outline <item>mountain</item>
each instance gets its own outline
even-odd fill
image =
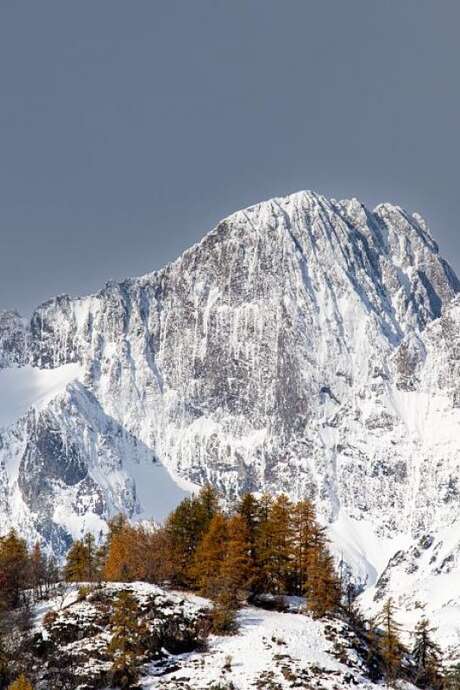
[[[459,509],[460,407],[460,284],[420,216],[386,203],[371,211],[355,199],[338,202],[308,191],[286,197],[267,201],[231,215],[173,263],[156,273],[107,285],[97,294],[82,298],[60,296],[38,307],[28,322],[11,312],[0,314],[0,386],[5,380],[24,409],[15,421],[7,420],[0,434],[0,510],[2,530],[14,524],[31,540],[40,537],[58,554],[84,529],[103,530],[107,517],[121,510],[133,517],[159,517],[194,485],[212,481],[229,502],[244,490],[286,491],[293,497],[313,496],[339,551],[368,586],[367,598],[398,591],[401,567],[409,599],[421,588],[418,578],[454,577],[460,546],[460,532],[455,524]],[[17,393],[22,372],[38,380],[34,389]],[[422,568],[413,563],[413,548],[429,555]],[[434,550],[449,559],[438,574]],[[448,553],[443,533],[453,534]],[[460,586],[449,597],[460,597]]]

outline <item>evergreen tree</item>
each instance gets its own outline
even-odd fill
[[[382,634],[379,640],[379,649],[384,665],[385,676],[387,687],[394,687],[400,669],[401,661],[401,656],[403,648],[400,638],[400,625],[396,622],[395,617],[397,609],[392,599],[390,597],[384,605],[382,610],[375,620],[375,624],[382,627]]]
[[[14,682],[10,684],[8,690],[33,690],[33,687],[24,674],[21,674]]]
[[[94,535],[88,531],[83,539],[83,544],[85,548],[86,552],[85,556],[86,564],[86,577],[87,581],[93,582],[97,579],[98,573],[97,571],[98,567],[97,556],[97,552]]]
[[[86,581],[88,573],[87,556],[87,551],[84,543],[80,540],[76,540],[69,549],[64,567],[64,577],[67,582],[79,582]]]
[[[242,498],[237,507],[237,515],[239,515],[244,523],[247,537],[250,546],[249,555],[252,562],[252,566],[255,571],[256,564],[256,540],[259,521],[260,508],[259,503],[252,493],[246,493]]]
[[[219,509],[218,496],[216,489],[209,484],[206,484],[200,491],[195,501],[197,507],[199,527],[201,534],[207,530],[212,519]]]
[[[198,496],[184,499],[168,517],[165,524],[165,535],[167,543],[166,558],[170,581],[177,586],[188,586],[192,583],[190,575],[195,552],[201,539],[207,530],[214,515],[217,511],[218,504],[217,493],[211,486],[205,486],[200,492]]]
[[[141,618],[138,602],[131,592],[124,590],[118,594],[115,601],[111,620],[112,638],[109,647],[109,651],[113,658],[111,671],[112,687],[117,687],[123,690],[135,686],[139,673],[139,666],[142,661],[143,649],[143,638],[148,630]]]
[[[412,654],[417,667],[416,681],[420,688],[433,688],[440,687],[441,679],[441,661],[442,653],[440,648],[432,638],[432,633],[435,632],[435,628],[431,628],[427,619],[422,618],[417,625],[414,634],[414,644]]]

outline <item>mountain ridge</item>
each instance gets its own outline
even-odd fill
[[[85,528],[101,530],[113,511],[123,510],[131,517],[145,513],[132,468],[161,464],[174,476],[193,484],[214,483],[229,502],[246,490],[286,491],[294,498],[312,496],[325,523],[335,524],[342,514],[369,527],[376,540],[401,535],[410,542],[451,525],[460,503],[457,430],[460,420],[460,342],[456,336],[460,322],[460,284],[421,217],[392,204],[380,204],[371,212],[357,200],[335,201],[311,192],[301,192],[262,202],[230,215],[171,264],[141,277],[109,282],[99,292],[80,299],[62,295],[37,307],[28,323],[10,312],[0,313],[0,367],[24,365],[45,369],[81,364],[80,397],[64,390],[44,408],[0,433],[0,473],[3,489],[0,510],[6,525],[17,524],[31,538],[41,538],[59,552]]]

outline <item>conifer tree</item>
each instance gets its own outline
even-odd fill
[[[10,684],[8,690],[33,690],[33,687],[24,674],[21,674],[15,681]]]
[[[199,544],[196,550],[190,570],[190,578],[199,589],[202,594],[215,599],[220,589],[221,569],[226,554],[228,534],[227,529],[227,520],[221,513],[217,513],[211,520],[209,527]]]
[[[135,686],[139,673],[138,669],[142,660],[143,648],[143,637],[146,633],[146,627],[141,618],[138,602],[130,591],[124,590],[117,595],[114,604],[113,613],[111,619],[112,639],[109,646],[109,651],[113,658],[111,671],[112,687],[118,687],[124,690]]]
[[[113,517],[109,520],[108,525],[107,544],[109,544],[114,535],[120,532],[128,525],[128,519],[124,514],[120,513]]]
[[[135,530],[125,523],[121,528],[116,530],[111,536],[103,572],[104,579],[110,581],[129,582],[137,579],[134,564],[133,551]]]
[[[412,654],[417,667],[416,681],[420,688],[433,688],[440,687],[441,679],[441,661],[442,653],[440,648],[432,638],[432,634],[437,629],[430,627],[428,619],[422,618],[417,625],[414,634],[414,644]]]
[[[253,561],[251,557],[251,539],[246,521],[238,514],[227,520],[227,541],[225,554],[220,569],[220,575],[221,591],[227,592],[227,602],[236,609],[239,606],[247,591],[250,586],[253,575]]]
[[[292,533],[290,519],[290,513],[292,505],[285,495],[280,495],[274,500],[265,494],[260,501],[259,524],[257,531],[256,547],[258,566],[256,589],[260,591],[279,594],[285,592],[288,586],[291,564],[292,540]]]
[[[80,540],[76,540],[72,545],[68,551],[66,561],[63,572],[64,572],[64,577],[67,582],[77,582],[86,581],[88,572],[87,563],[87,551],[84,543]]]
[[[307,581],[308,573],[308,568],[309,552],[315,545],[315,535],[317,535],[318,527],[314,508],[312,503],[307,499],[297,503],[294,507],[292,515],[292,524],[293,538],[292,542],[293,550],[293,589],[296,594],[302,595]]]
[[[78,582],[87,581],[92,582],[98,579],[99,575],[100,564],[98,558],[98,551],[96,547],[94,536],[89,532],[84,535],[83,540],[77,540],[73,543],[68,552],[64,569],[64,576],[67,581],[72,582]]]
[[[271,547],[265,555],[265,567],[268,568],[267,573],[271,582],[270,590],[277,594],[287,593],[289,590],[293,566],[292,558],[293,542],[293,538],[291,517],[293,506],[291,502],[285,494],[277,496],[270,510],[267,523],[268,529],[270,535]]]
[[[86,579],[91,582],[95,581],[97,578],[97,552],[94,535],[89,532],[85,534],[83,540],[83,544],[85,548],[86,552],[85,556],[86,564]]]
[[[198,496],[184,499],[168,517],[165,524],[165,535],[167,542],[167,552],[166,556],[170,581],[177,586],[191,586],[190,571],[196,549],[202,537],[206,532],[213,517],[217,510],[218,502],[216,490],[207,485],[200,492]]]
[[[327,540],[324,533],[324,529],[316,525],[312,530],[312,541],[310,546],[307,551],[307,560],[306,564],[307,572],[307,580],[305,584],[305,592],[307,599],[307,608],[313,616],[318,618],[325,615],[336,608],[340,601],[340,588],[334,567],[333,560],[327,549]]]
[[[379,650],[384,664],[385,676],[387,687],[394,687],[400,669],[401,661],[401,656],[403,648],[400,638],[400,634],[401,626],[396,622],[395,617],[397,610],[391,597],[385,603],[380,614],[375,618],[375,624],[382,627],[382,634],[379,640]]]
[[[240,516],[244,523],[248,541],[250,546],[250,550],[249,554],[254,569],[256,564],[256,539],[259,520],[260,508],[259,503],[252,493],[246,493],[242,498],[237,507],[237,514]]]
[[[199,527],[201,533],[205,532],[208,528],[211,521],[214,516],[218,511],[219,507],[218,502],[218,497],[216,489],[209,484],[206,484],[200,491],[195,501],[197,507]]]
[[[21,591],[27,584],[29,577],[29,556],[25,540],[19,537],[14,529],[11,529],[6,536],[0,538],[0,602],[6,606],[14,608],[19,605],[21,597]]]

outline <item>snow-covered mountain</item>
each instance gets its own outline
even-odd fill
[[[287,491],[292,497],[312,496],[346,559],[373,585],[385,569],[385,581],[365,596],[393,588],[398,568],[413,568],[413,549],[427,543],[431,556],[446,530],[453,535],[446,568],[454,573],[460,547],[460,529],[454,526],[459,511],[460,397],[460,283],[438,249],[422,217],[386,203],[370,211],[357,200],[335,201],[308,191],[258,204],[227,218],[175,262],[152,274],[107,285],[99,293],[83,298],[60,296],[38,307],[28,323],[10,311],[0,315],[0,386],[8,378],[4,428],[0,436],[0,529],[16,525],[31,539],[41,536],[59,552],[83,529],[103,530],[106,518],[121,509],[133,517],[160,516],[192,485],[212,481],[230,501],[243,490]],[[8,417],[10,391],[18,391],[24,370],[37,379],[37,385],[16,396],[15,405],[25,408],[14,423]],[[425,580],[442,566],[435,560],[422,565]],[[405,577],[406,586],[418,588],[416,568]],[[386,564],[398,549],[403,554],[397,566]],[[436,551],[445,554],[446,541]],[[460,597],[460,585],[451,596]]]

